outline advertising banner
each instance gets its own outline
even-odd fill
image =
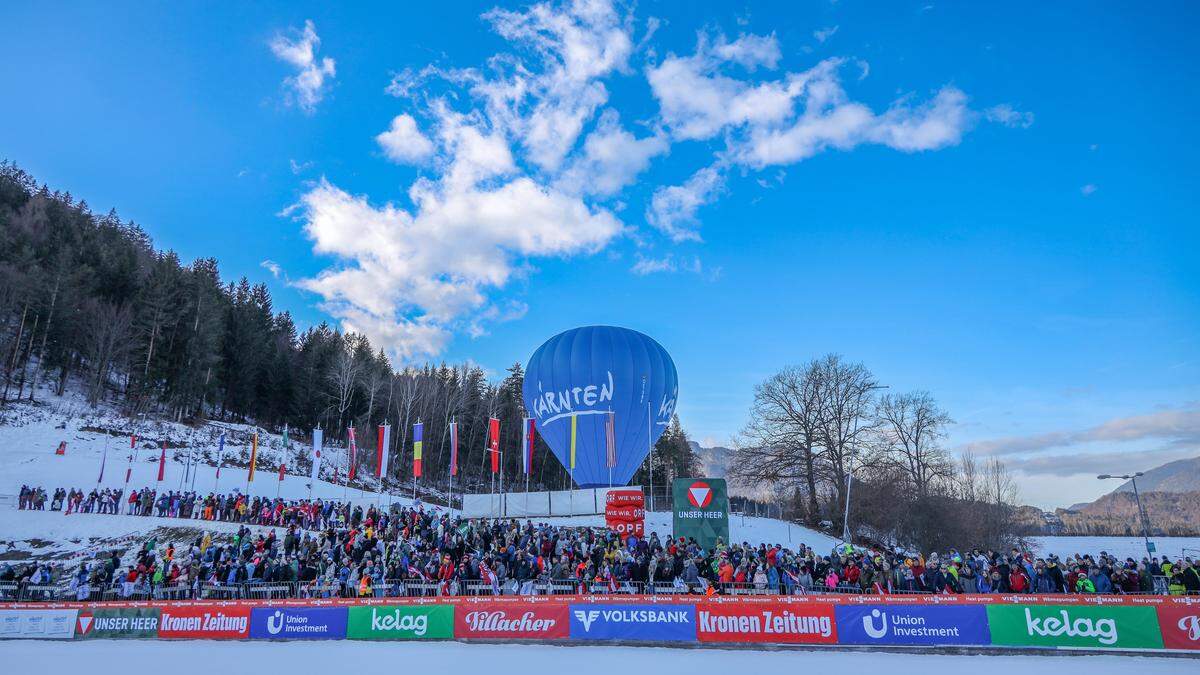
[[[673,480],[673,533],[675,537],[694,538],[702,548],[712,548],[719,536],[726,544],[729,540],[728,507],[727,489],[725,479],[697,479],[683,478]]]
[[[571,639],[596,640],[681,641],[693,641],[697,639],[695,605],[613,604],[571,604],[570,609],[570,635]]]
[[[249,636],[254,639],[344,639],[347,635],[348,612],[346,607],[313,608],[293,607],[268,608],[252,608]]]
[[[0,610],[0,639],[69,639],[73,637],[78,610],[14,609],[16,610]]]
[[[838,642],[838,634],[833,605],[787,605],[779,603],[733,604],[718,602],[701,602],[697,606],[698,639],[702,642],[810,643],[825,644],[834,644]]]
[[[241,606],[172,606],[161,609],[158,637],[165,638],[241,639],[248,636],[251,607]]]
[[[351,639],[384,640],[427,639],[448,639],[454,637],[454,607],[449,605],[381,605],[377,606],[353,606],[348,608],[347,636]]]
[[[1157,607],[1158,619],[1162,634],[1164,647],[1170,649],[1183,649],[1196,650],[1200,649],[1200,602],[1190,605],[1165,605]]]
[[[515,606],[509,603],[495,603],[482,602],[460,605],[455,612],[454,627],[454,637],[472,639],[488,638],[551,639],[565,639],[569,637],[569,615],[568,604],[559,602],[533,605]]]
[[[991,643],[988,627],[988,615],[983,606],[864,605],[837,605],[836,613],[840,642],[844,644],[933,645],[986,645]]]
[[[988,605],[986,608],[993,644],[1020,646],[1104,648],[1163,648],[1163,641],[1155,609],[1151,607],[1076,605]]]
[[[75,638],[154,638],[158,636],[160,617],[160,608],[98,608],[90,610],[80,610],[77,615]]]

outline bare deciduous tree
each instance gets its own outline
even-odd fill
[[[903,470],[918,497],[928,497],[935,482],[951,477],[953,466],[947,452],[939,445],[945,434],[945,427],[952,422],[950,416],[940,408],[928,392],[918,391],[895,396],[885,395],[880,398],[877,408],[879,419],[882,423],[880,433],[885,443],[885,450],[889,458]]]

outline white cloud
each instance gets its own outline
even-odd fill
[[[289,164],[291,172],[295,175],[298,175],[306,171],[314,166],[314,162],[312,161],[299,162],[294,159],[289,159]]]
[[[1080,189],[1081,194],[1086,197],[1092,195],[1098,190],[1098,186],[1094,184],[1084,184]]]
[[[724,187],[725,180],[719,166],[713,165],[699,170],[681,185],[663,187],[656,190],[652,197],[646,216],[648,222],[676,242],[691,240],[699,241],[701,237],[695,228],[698,223],[696,213],[699,207],[714,200]]]
[[[311,20],[307,20],[303,29],[293,38],[278,34],[270,43],[270,48],[276,57],[297,69],[296,75],[284,79],[284,86],[289,92],[289,101],[307,113],[312,113],[325,96],[328,82],[336,76],[336,62],[330,57],[318,57],[316,53],[320,43],[320,39]]]
[[[625,234],[644,244],[644,236],[620,221],[617,214],[643,213],[647,225],[674,242],[700,240],[699,210],[722,195],[732,169],[745,173],[801,161],[823,150],[875,143],[912,153],[957,144],[972,118],[963,93],[947,86],[925,103],[906,96],[879,114],[849,98],[838,78],[839,59],[824,60],[808,70],[779,73],[783,51],[775,35],[742,35],[734,39],[702,32],[694,55],[668,55],[642,72],[659,107],[649,115],[618,110],[609,99],[608,83],[618,75],[638,75],[629,62],[635,53],[652,63],[659,59],[650,42],[660,22],[649,20],[639,41],[631,8],[604,0],[546,0],[517,10],[493,9],[482,16],[507,45],[477,67],[413,66],[394,74],[386,90],[403,106],[374,140],[391,161],[422,165],[422,175],[388,203],[353,194],[323,179],[309,186],[294,209],[317,253],[331,257],[328,268],[296,284],[318,295],[322,306],[348,329],[363,331],[403,361],[438,354],[455,334],[484,335],[489,325],[523,316],[524,305],[502,295],[513,280],[533,271],[538,260],[594,254]],[[675,144],[700,140],[702,162],[682,184],[658,186],[641,205],[627,189]],[[330,68],[316,83],[319,94],[333,75],[333,61],[315,56],[319,41],[310,21],[300,38],[279,41],[278,55],[302,70]],[[639,258],[631,270],[641,275],[663,270],[717,277],[721,271],[671,252],[658,259]]]
[[[281,275],[282,269],[276,262],[267,259],[260,262],[260,267],[268,270],[274,278],[278,279]]]
[[[838,24],[827,28],[817,30],[813,32],[813,37],[820,43],[824,43],[834,35],[838,31],[839,27]]]
[[[1008,104],[1000,104],[984,110],[987,121],[998,123],[1011,128],[1029,128],[1034,123],[1035,115],[1031,112],[1024,112],[1018,111]]]
[[[433,143],[418,130],[416,121],[411,115],[402,114],[396,116],[392,121],[389,129],[377,135],[376,140],[388,158],[398,163],[418,163],[433,155],[435,149]]]

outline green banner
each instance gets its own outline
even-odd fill
[[[160,608],[113,608],[109,609],[80,610],[77,617],[75,636],[82,639],[99,638],[155,638],[158,634],[160,615]]]
[[[673,532],[675,537],[694,538],[700,546],[707,549],[713,547],[719,536],[724,543],[729,544],[728,497],[725,479],[689,478],[680,478],[673,481]]]
[[[987,610],[992,643],[998,645],[1053,647],[1115,648],[1163,648],[1163,643],[1156,612],[1153,607],[1074,605],[988,605]]]
[[[408,605],[380,605],[376,606],[355,606],[349,608],[347,637],[351,639],[384,640],[425,639],[447,639],[453,637],[453,605],[439,605],[412,606]]]

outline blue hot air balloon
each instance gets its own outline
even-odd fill
[[[576,428],[576,459],[573,478],[580,487],[627,485],[673,416],[678,393],[677,371],[670,356],[657,341],[637,331],[613,326],[586,326],[559,333],[542,344],[531,357],[524,377],[523,392],[527,412],[536,419],[537,429],[564,467],[570,468],[571,427],[574,416]],[[610,472],[607,425],[612,424],[616,461]]]

